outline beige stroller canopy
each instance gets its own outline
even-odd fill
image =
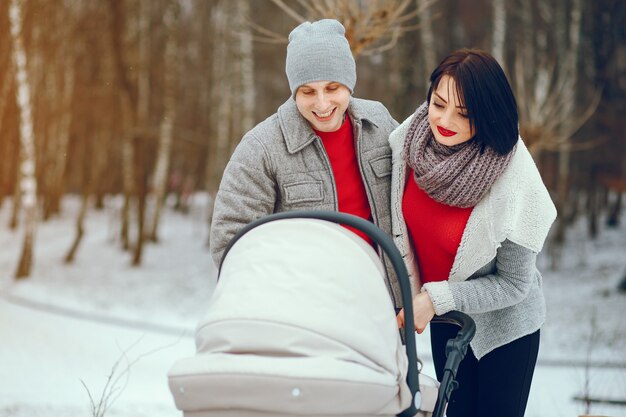
[[[197,355],[177,361],[168,374],[170,388],[177,407],[187,417],[278,416],[396,416],[412,405],[413,399],[407,383],[407,357],[398,332],[394,310],[384,282],[385,274],[377,253],[361,238],[339,225],[321,220],[296,218],[275,220],[255,227],[236,239],[225,255],[216,288],[208,304],[207,314],[197,327],[196,338]],[[437,399],[437,382],[420,375],[421,407],[431,412]]]

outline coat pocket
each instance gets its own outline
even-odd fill
[[[309,180],[307,181],[299,181],[286,184],[283,185],[286,203],[289,204],[293,204],[311,202],[322,202],[324,195],[322,181]]]
[[[383,155],[370,160],[369,163],[372,170],[377,178],[381,178],[392,175],[391,174],[392,167],[391,162],[391,154],[386,154],[388,155]]]

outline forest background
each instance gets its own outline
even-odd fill
[[[166,195],[172,196],[176,209],[186,212],[190,196],[200,191],[214,197],[227,160],[245,132],[275,111],[290,95],[284,69],[287,35],[300,21],[331,17],[343,22],[357,62],[356,96],[381,101],[399,122],[407,118],[425,98],[429,74],[446,54],[460,47],[478,47],[491,52],[504,67],[518,99],[521,135],[527,143],[558,208],[559,217],[547,247],[553,268],[560,267],[562,243],[570,225],[583,216],[587,219],[589,237],[597,236],[600,218],[611,228],[619,223],[626,186],[626,139],[623,113],[626,106],[626,3],[621,0],[336,0],[319,1],[243,0],[5,0],[0,3],[0,204],[11,204],[8,228],[21,230],[21,250],[14,277],[27,278],[37,257],[33,252],[37,224],[55,217],[63,208],[60,201],[68,194],[80,195],[82,203],[76,219],[74,243],[68,247],[64,262],[72,262],[79,255],[87,212],[104,208],[106,196],[123,196],[124,203],[116,213],[119,241],[139,267],[146,242],[158,242],[160,217]],[[207,228],[211,217],[210,203],[206,213]]]

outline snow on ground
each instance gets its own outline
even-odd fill
[[[194,351],[192,340],[178,336],[169,336],[53,314],[5,302],[0,297],[0,331],[3,341],[0,346],[0,379],[2,386],[0,393],[0,417],[45,417],[90,416],[88,389],[95,402],[99,402],[114,365],[121,358],[109,386],[120,396],[106,415],[110,417],[164,417],[176,415],[166,381],[165,373],[173,357],[191,356]],[[124,373],[128,364],[141,358],[129,367],[129,373]]]
[[[74,308],[89,312],[106,312],[107,316],[122,317],[168,325],[193,327],[214,285],[215,270],[208,252],[204,202],[199,195],[190,215],[167,211],[160,230],[160,243],[145,245],[143,262],[140,268],[131,266],[132,253],[124,253],[116,233],[119,227],[117,216],[121,202],[116,199],[107,200],[105,210],[100,212],[91,209],[86,219],[85,236],[72,265],[63,264],[63,259],[74,238],[74,214],[78,208],[78,200],[66,199],[61,216],[40,225],[37,232],[33,276],[12,287],[11,294],[46,303]],[[7,232],[5,228],[0,235],[0,246],[3,250],[0,256],[0,282],[9,283],[16,266],[22,238],[20,232]],[[0,215],[0,225],[7,223],[8,208],[6,203]]]
[[[128,384],[106,416],[115,417],[145,416],[165,417],[178,415],[166,384],[166,372],[177,358],[193,354],[193,328],[203,312],[215,282],[215,270],[207,248],[206,199],[196,196],[188,216],[166,209],[161,228],[160,243],[146,245],[142,267],[130,267],[131,255],[123,252],[117,239],[119,200],[109,199],[104,211],[90,210],[86,220],[86,234],[73,265],[65,265],[62,260],[73,239],[78,198],[66,198],[61,215],[40,225],[37,232],[33,276],[17,283],[13,279],[22,240],[21,232],[7,229],[10,208],[7,200],[0,209],[0,336],[4,342],[0,344],[0,416],[27,417],[52,417],[72,415],[89,415],[89,399],[80,379],[95,393],[102,389],[113,364],[125,349],[137,342],[127,354],[130,359],[159,348],[132,366]],[[626,400],[626,295],[615,290],[626,269],[626,215],[619,230],[603,229],[597,241],[587,239],[583,221],[569,231],[561,271],[549,271],[549,258],[544,253],[539,258],[548,308],[548,318],[543,329],[539,360],[527,413],[529,417],[557,417],[583,414],[583,406],[571,398],[582,393],[588,381],[594,397]],[[626,407],[594,404],[590,411],[609,416],[626,416]],[[425,363],[425,372],[432,374],[427,337],[420,336],[418,350]],[[585,374],[585,364],[593,365]]]
[[[585,360],[589,354],[593,362],[606,363],[626,363],[626,326],[623,319],[626,314],[626,294],[614,291],[626,272],[626,217],[623,217],[620,230],[602,230],[600,235],[594,242],[588,239],[586,233],[586,223],[583,221],[576,224],[574,229],[569,232],[569,240],[563,255],[562,266],[559,271],[550,271],[548,258],[544,253],[539,262],[543,275],[548,314],[542,337],[544,359],[566,358],[578,361]]]

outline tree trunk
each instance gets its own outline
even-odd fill
[[[2,124],[5,112],[6,106],[9,100],[11,89],[14,84],[14,78],[12,61],[10,59],[6,73],[2,75],[2,83],[0,89],[0,132],[2,132],[3,128]],[[9,177],[9,171],[11,164],[5,159],[5,163],[0,162],[0,208],[3,201],[5,190],[7,186]],[[9,146],[4,150],[6,151]]]
[[[137,95],[126,73],[127,66],[123,56],[122,36],[125,31],[125,24],[126,18],[123,8],[123,0],[108,0],[112,16],[110,20],[110,30],[116,75],[116,79],[122,92],[121,97],[121,114],[124,130],[122,134],[122,169],[124,196],[124,202],[122,211],[121,232],[122,245],[125,250],[131,249],[129,236],[131,199],[135,193],[134,184],[136,175],[133,168],[135,160],[133,145],[134,130],[136,123]],[[143,240],[142,236],[137,238]]]
[[[598,205],[597,186],[598,182],[597,177],[597,167],[592,167],[589,177],[588,181],[587,198],[587,210],[588,232],[589,236],[593,239],[597,238],[598,230]]]
[[[74,262],[75,256],[79,247],[81,242],[84,235],[84,221],[86,216],[88,205],[89,195],[86,190],[83,190],[80,209],[75,223],[76,229],[76,234],[72,244],[65,257],[64,256],[64,261],[66,264],[70,264]]]
[[[150,8],[151,0],[140,0],[139,27],[139,67],[137,85],[138,91],[137,114],[137,124],[140,130],[147,129],[149,124],[150,92],[150,13]]]
[[[551,264],[552,270],[559,270],[562,257],[562,251],[566,237],[567,222],[571,209],[568,205],[570,185],[570,154],[567,148],[559,150],[558,178],[556,206],[559,214],[556,224],[555,232],[550,246],[551,250]]]
[[[622,191],[616,191],[615,199],[609,206],[609,210],[607,215],[606,224],[608,227],[615,228],[619,227],[620,223],[620,216],[622,208]]]
[[[437,64],[436,59],[436,45],[432,25],[432,15],[430,7],[428,6],[429,0],[416,0],[418,9],[422,10],[419,15],[420,33],[420,37],[422,48],[424,71],[424,79],[429,80],[431,73],[435,68]],[[426,89],[428,89],[430,83],[426,82]]]
[[[27,66],[27,58],[23,42],[21,1],[17,0],[11,0],[9,12],[16,80],[16,99],[20,113],[20,127],[21,163],[20,171],[21,176],[22,202],[25,224],[25,231],[20,260],[15,275],[16,279],[27,278],[30,274],[33,262],[33,249],[37,219],[37,184],[35,174],[36,161],[31,102],[31,96]]]
[[[70,132],[72,117],[72,101],[74,90],[74,61],[71,54],[70,48],[65,48],[66,52],[63,56],[65,61],[61,66],[63,73],[63,87],[59,100],[61,108],[59,120],[55,124],[56,128],[53,132],[56,137],[52,138],[55,144],[55,149],[51,150],[53,161],[50,172],[46,172],[47,184],[46,191],[46,196],[44,200],[44,219],[49,218],[53,214],[59,212],[60,206],[60,202],[64,190],[63,186],[67,161]]]
[[[133,138],[135,142],[134,151],[136,172],[135,176],[137,185],[136,189],[137,197],[137,232],[136,241],[133,252],[132,266],[138,266],[141,264],[144,244],[145,224],[145,209],[146,205],[147,189],[146,144],[144,139],[138,135]]]
[[[506,65],[504,53],[504,49],[506,36],[506,13],[505,0],[493,0],[493,22],[492,45],[492,54],[504,69]]]
[[[121,214],[122,217],[120,235],[122,242],[122,246],[125,251],[131,249],[130,240],[130,218],[131,200],[135,194],[134,179],[136,175],[135,171],[133,167],[135,157],[134,156],[135,153],[131,134],[127,132],[122,132],[122,169],[124,197],[124,201]],[[132,111],[130,105],[122,106],[122,112],[127,116],[122,119],[129,119],[128,112]],[[129,121],[124,123],[125,129],[132,129],[132,125]],[[123,97],[121,101],[126,101]]]
[[[17,229],[19,222],[19,215],[21,210],[22,204],[22,194],[19,181],[20,175],[19,168],[16,176],[17,180],[14,186],[14,190],[13,194],[11,214],[9,224],[9,229],[13,230]]]
[[[178,8],[177,2],[172,1],[169,6],[165,18],[166,29],[165,64],[164,97],[164,114],[161,122],[159,144],[157,152],[157,159],[154,176],[155,200],[155,207],[148,237],[153,242],[158,242],[158,228],[161,212],[165,198],[171,153],[174,120],[176,115],[175,99],[177,74],[178,54],[177,34]]]
[[[237,92],[238,96],[237,103],[234,107],[239,110],[239,116],[233,119],[233,126],[239,126],[238,131],[232,133],[231,136],[229,154],[231,154],[245,133],[252,129],[255,121],[254,117],[255,103],[254,68],[253,46],[252,35],[248,22],[250,21],[250,6],[248,0],[237,0],[235,7],[235,14],[233,22],[233,28],[238,39],[236,60],[239,68],[239,80]]]
[[[93,168],[92,161],[92,156],[89,151],[89,147],[87,141],[88,130],[83,128],[83,138],[79,143],[79,152],[82,162],[81,178],[82,188],[82,193],[81,204],[78,215],[76,219],[76,232],[74,240],[64,259],[65,264],[73,263],[76,254],[84,235],[84,221],[86,217],[90,192],[90,186],[91,180],[90,175]]]
[[[577,64],[580,39],[582,8],[581,0],[573,0],[572,8],[570,12],[570,23],[568,27],[564,6],[557,4],[556,19],[557,34],[563,32],[559,37],[562,45],[567,44],[568,48],[564,61],[560,66],[562,69],[564,88],[563,90],[571,94],[571,100],[566,100],[560,110],[564,120],[572,120],[574,116],[576,93],[576,84],[578,76]],[[559,132],[564,141],[559,148],[558,153],[559,163],[557,187],[557,199],[556,204],[559,214],[553,244],[555,248],[553,260],[553,266],[561,263],[562,248],[566,238],[567,220],[570,216],[571,208],[568,204],[568,195],[570,180],[570,163],[571,153],[569,145],[571,134],[568,130],[570,126],[564,124],[560,126]],[[594,220],[593,233],[597,233],[596,219]],[[594,200],[593,204],[594,210],[596,205]]]
[[[215,138],[216,146],[213,161],[213,190],[216,191],[229,155],[228,155],[232,132],[232,107],[233,95],[231,65],[229,53],[232,49],[229,33],[232,14],[230,10],[232,6],[229,1],[221,0],[221,6],[216,9],[218,14],[223,13],[222,17],[216,17],[217,21],[216,30],[219,34],[214,56],[216,68],[214,72],[214,80],[213,90],[214,102],[218,103],[216,113],[216,118],[213,124],[216,130],[216,134]]]
[[[92,172],[91,179],[93,183],[92,189],[92,193],[94,196],[94,208],[97,210],[102,210],[105,206],[105,195],[108,188],[107,183],[112,180],[105,175],[110,151],[110,144],[108,144],[108,138],[104,135],[99,136],[100,140],[96,140],[93,145],[92,158]],[[111,121],[106,126],[106,131],[110,136],[110,133],[113,129]],[[107,120],[112,119],[110,110],[106,115]]]
[[[222,174],[227,161],[231,131],[231,116],[232,82],[229,56],[228,52],[232,46],[229,42],[228,31],[230,27],[227,23],[231,21],[230,2],[226,0],[219,0],[213,11],[212,20],[214,32],[212,84],[211,89],[212,102],[217,104],[217,108],[212,114],[212,142],[208,153],[206,186],[211,202],[208,208],[208,219],[210,224],[212,217],[212,201],[217,191]]]

